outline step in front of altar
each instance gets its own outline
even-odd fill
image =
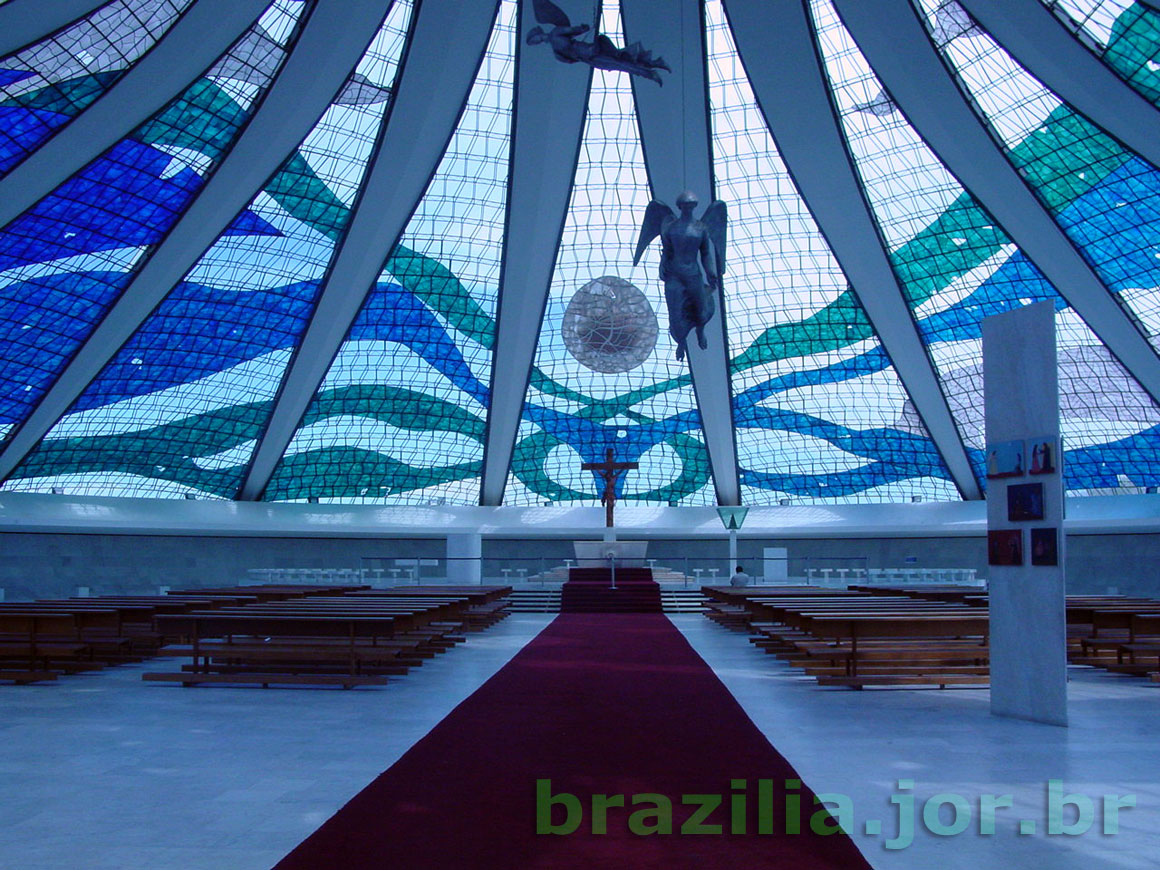
[[[569,580],[561,588],[561,612],[658,612],[662,611],[659,585],[653,580],[651,570],[646,568],[617,568],[615,574],[615,585],[612,571],[607,568],[572,568],[569,573]]]

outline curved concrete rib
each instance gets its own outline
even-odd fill
[[[261,496],[385,262],[437,168],[468,95],[485,49],[498,4],[488,2],[464,5],[457,0],[425,0],[416,7],[411,39],[385,123],[346,233],[333,260],[311,321],[285,378],[270,421],[237,498],[254,501]]]
[[[1035,197],[991,137],[951,77],[909,4],[835,1],[840,16],[893,99],[939,157],[973,195],[984,206],[1110,350],[1154,399],[1160,400],[1160,359],[1130,318]]]
[[[661,72],[665,86],[634,77],[633,84],[647,170],[653,197],[674,206],[676,195],[687,188],[700,195],[704,207],[714,198],[707,86],[705,74],[703,25],[700,0],[622,0],[626,43],[641,42],[646,48],[665,58],[673,70],[671,76]],[[687,356],[719,506],[735,506],[741,504],[726,331],[727,311],[723,294],[717,291],[717,315],[705,331],[708,347],[703,351],[691,340]],[[728,273],[723,284],[728,288]]]
[[[209,68],[267,7],[267,0],[199,0],[156,45],[105,94],[0,180],[0,228],[9,223],[159,110]]]
[[[802,3],[767,3],[762,0],[727,0],[726,7],[738,48],[768,126],[798,188],[858,296],[897,373],[964,498],[977,500],[983,496],[941,386],[883,246],[874,218],[865,199],[831,103],[821,64],[816,52],[812,28]]]
[[[50,2],[43,0],[11,0],[0,6],[0,57],[5,57],[90,14],[110,0],[54,0]]]
[[[352,4],[344,0],[319,0],[302,35],[256,115],[201,192],[76,354],[24,424],[15,432],[0,458],[0,479],[4,479],[38,443],[166,295],[215,240],[311,129],[336,95],[374,37],[389,6],[389,0]]]
[[[1036,78],[1063,100],[1154,166],[1160,166],[1160,113],[1153,104],[1129,86],[1077,40],[1039,0],[958,0],[984,29]]]
[[[567,65],[557,61],[546,46],[526,46],[521,38],[516,55],[516,77],[504,249],[499,298],[481,496],[481,505],[501,505],[547,298],[570,197],[585,116],[591,71],[582,64]],[[558,4],[573,22],[586,22],[591,14],[591,5],[578,0]],[[530,3],[521,3],[519,33],[524,35],[536,25]]]

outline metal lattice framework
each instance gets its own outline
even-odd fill
[[[1129,493],[1160,485],[1160,21],[1155,3],[1107,0],[800,0],[562,0],[563,12],[621,45],[638,41],[672,66],[655,81],[560,60],[523,38],[537,22],[523,0],[69,0],[41,3],[0,3],[0,489],[74,494],[397,504],[586,504],[598,500],[598,482],[579,466],[609,449],[640,466],[620,483],[625,501],[677,505],[978,499],[984,495],[981,324],[986,316],[1045,300],[1056,306],[1066,489],[1072,494]],[[728,267],[705,349],[674,359],[656,247],[631,263],[644,206],[686,189],[729,204]]]

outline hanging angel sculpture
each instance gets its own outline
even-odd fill
[[[662,242],[660,277],[664,285],[670,325],[669,330],[676,345],[676,359],[685,359],[688,334],[695,328],[699,347],[704,350],[707,346],[704,328],[715,312],[715,296],[725,270],[727,215],[726,204],[716,199],[708,207],[699,221],[691,214],[699,202],[694,193],[685,190],[677,198],[679,217],[666,204],[653,200],[646,209],[634,257],[635,266],[649,244],[659,235]]]
[[[556,58],[565,63],[586,63],[597,68],[627,72],[652,80],[663,86],[658,70],[672,71],[663,58],[657,57],[636,42],[623,49],[617,48],[606,35],[597,32],[592,43],[575,38],[591,30],[587,24],[573,26],[565,13],[550,0],[533,0],[535,18],[541,24],[552,27],[548,32],[538,26],[528,33],[526,40],[529,46],[549,42]]]

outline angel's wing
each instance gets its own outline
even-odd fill
[[[538,23],[551,26],[570,27],[570,21],[565,13],[550,0],[533,0],[533,7],[534,15]]]
[[[634,266],[638,263],[642,255],[649,245],[661,232],[666,221],[675,219],[675,215],[670,207],[663,203],[653,200],[647,206],[642,223],[637,245],[634,256]]]
[[[714,200],[706,210],[701,219],[702,223],[706,226],[715,249],[718,270],[720,275],[725,274],[727,231],[727,211],[726,204],[719,200]]]

